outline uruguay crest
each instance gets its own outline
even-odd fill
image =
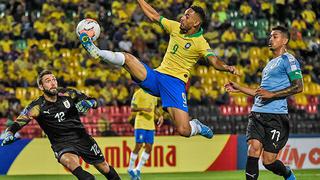
[[[63,102],[64,105],[67,109],[70,108],[70,104],[68,100],[66,100],[64,101]]]

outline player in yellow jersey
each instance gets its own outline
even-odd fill
[[[184,14],[181,18],[180,22],[169,20],[159,15],[158,12],[143,0],[137,0],[144,13],[153,22],[159,23],[170,35],[170,39],[168,47],[162,63],[157,69],[153,70],[129,53],[115,52],[107,50],[101,50],[95,46],[85,31],[79,36],[80,40],[84,48],[95,58],[99,58],[103,61],[116,65],[122,66],[130,73],[133,78],[144,90],[153,95],[161,98],[163,108],[167,109],[176,127],[177,131],[181,136],[190,137],[199,134],[207,138],[212,138],[213,134],[212,130],[197,119],[189,120],[188,108],[187,103],[185,84],[190,75],[190,70],[200,57],[205,57],[217,70],[230,72],[237,75],[235,66],[228,66],[215,55],[202,34],[204,30],[200,27],[205,20],[205,14],[202,8],[196,6],[192,6],[186,10]]]
[[[163,122],[163,118],[157,110],[157,97],[151,95],[140,88],[134,94],[131,103],[131,111],[136,113],[134,129],[135,129],[135,142],[136,142],[134,150],[131,152],[129,165],[128,170],[131,179],[140,179],[140,173],[142,167],[149,158],[152,148],[154,142],[155,128],[155,115],[159,116],[157,124],[160,128]],[[145,142],[145,149],[142,154],[138,164],[134,171],[135,162],[138,156],[138,154],[143,145]]]

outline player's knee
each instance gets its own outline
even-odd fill
[[[132,55],[128,53],[123,53],[125,57],[125,64],[126,64],[130,63],[135,60],[133,59],[136,58]]]
[[[179,127],[177,127],[177,131],[179,134],[180,135],[186,137],[190,137],[190,133],[191,133],[190,129],[186,128],[188,127],[181,126]]]
[[[151,153],[152,149],[152,144],[146,144],[145,147],[145,152],[149,154]]]
[[[70,170],[71,170],[79,166],[79,164],[78,164],[71,158],[65,157],[67,158],[60,159],[60,163],[65,166]]]
[[[264,166],[270,164],[271,164],[276,161],[276,157],[270,156],[263,156],[263,157],[262,161]]]
[[[139,152],[142,147],[142,144],[138,143],[140,144],[136,144],[134,150],[132,151],[136,154]]]
[[[248,152],[249,156],[255,157],[259,157],[261,152],[261,150],[262,148],[260,143],[258,143],[252,142],[254,143],[249,143],[249,147]]]

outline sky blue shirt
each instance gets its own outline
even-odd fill
[[[302,75],[300,65],[296,58],[292,55],[288,53],[284,53],[284,54],[269,61],[266,66],[263,70],[262,75],[262,79],[260,87],[264,89],[272,92],[281,90],[286,88],[290,86],[292,81],[296,79],[302,79]],[[288,112],[287,102],[286,98],[284,98],[273,100],[262,100],[259,96],[255,96],[255,100],[252,109],[253,112],[267,113],[280,114],[287,114]]]

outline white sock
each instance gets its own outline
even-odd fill
[[[191,127],[191,132],[190,137],[193,136],[194,136],[200,133],[201,129],[202,128],[198,125],[197,124],[197,123],[192,120],[190,121],[189,122],[189,123]]]
[[[138,154],[136,154],[132,152],[131,152],[130,156],[129,167],[128,165],[128,170],[130,170],[134,169],[135,165],[135,162],[138,156]]]
[[[137,170],[141,171],[142,166],[144,165],[149,158],[150,154],[149,154],[144,151],[143,152],[141,156],[140,160],[137,166]]]
[[[114,52],[107,50],[98,50],[98,54],[101,59],[106,62],[109,63],[114,64],[112,65],[117,65],[122,66],[125,62],[125,55],[123,53],[119,52]]]

